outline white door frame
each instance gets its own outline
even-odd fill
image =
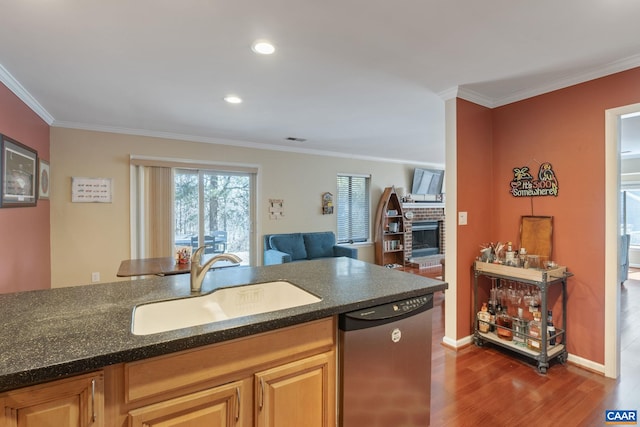
[[[620,214],[620,177],[621,173],[620,160],[620,116],[635,112],[640,111],[640,104],[634,104],[611,109],[605,111],[605,284],[604,367],[604,373],[606,377],[615,378],[619,377],[621,352],[620,343],[620,278],[618,274],[619,270]]]

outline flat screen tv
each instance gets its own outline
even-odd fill
[[[416,168],[414,174],[411,193],[417,195],[438,195],[442,194],[444,178],[444,170]]]

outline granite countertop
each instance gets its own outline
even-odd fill
[[[397,300],[431,293],[448,288],[446,283],[348,258],[333,258],[262,267],[244,267],[209,271],[203,283],[202,294],[222,287],[281,280],[286,280],[322,298],[321,302],[289,309],[226,320],[210,324],[143,336],[131,334],[132,309],[138,304],[190,296],[189,275],[164,277],[6,294],[0,296],[0,391],[7,390],[94,370],[113,364],[138,360],[259,333]]]

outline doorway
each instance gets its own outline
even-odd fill
[[[634,104],[605,111],[605,244],[606,248],[605,261],[605,329],[605,361],[604,372],[607,377],[616,378],[620,376],[621,358],[620,327],[620,304],[621,292],[619,266],[620,264],[621,226],[622,211],[621,206],[621,138],[621,125],[622,117],[640,111],[640,104]]]

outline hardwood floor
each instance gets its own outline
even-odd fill
[[[474,345],[455,351],[442,345],[444,333],[444,293],[437,292],[434,299],[433,328],[431,417],[431,426],[505,426],[532,425],[536,427],[553,426],[599,426],[605,424],[604,414],[606,409],[640,409],[640,361],[637,356],[640,352],[640,328],[633,328],[640,320],[640,271],[636,281],[630,280],[625,283],[622,292],[622,359],[620,380],[612,380],[569,364],[563,365],[553,361],[546,375],[539,374],[531,360],[517,358],[511,353],[490,345],[480,348]]]

